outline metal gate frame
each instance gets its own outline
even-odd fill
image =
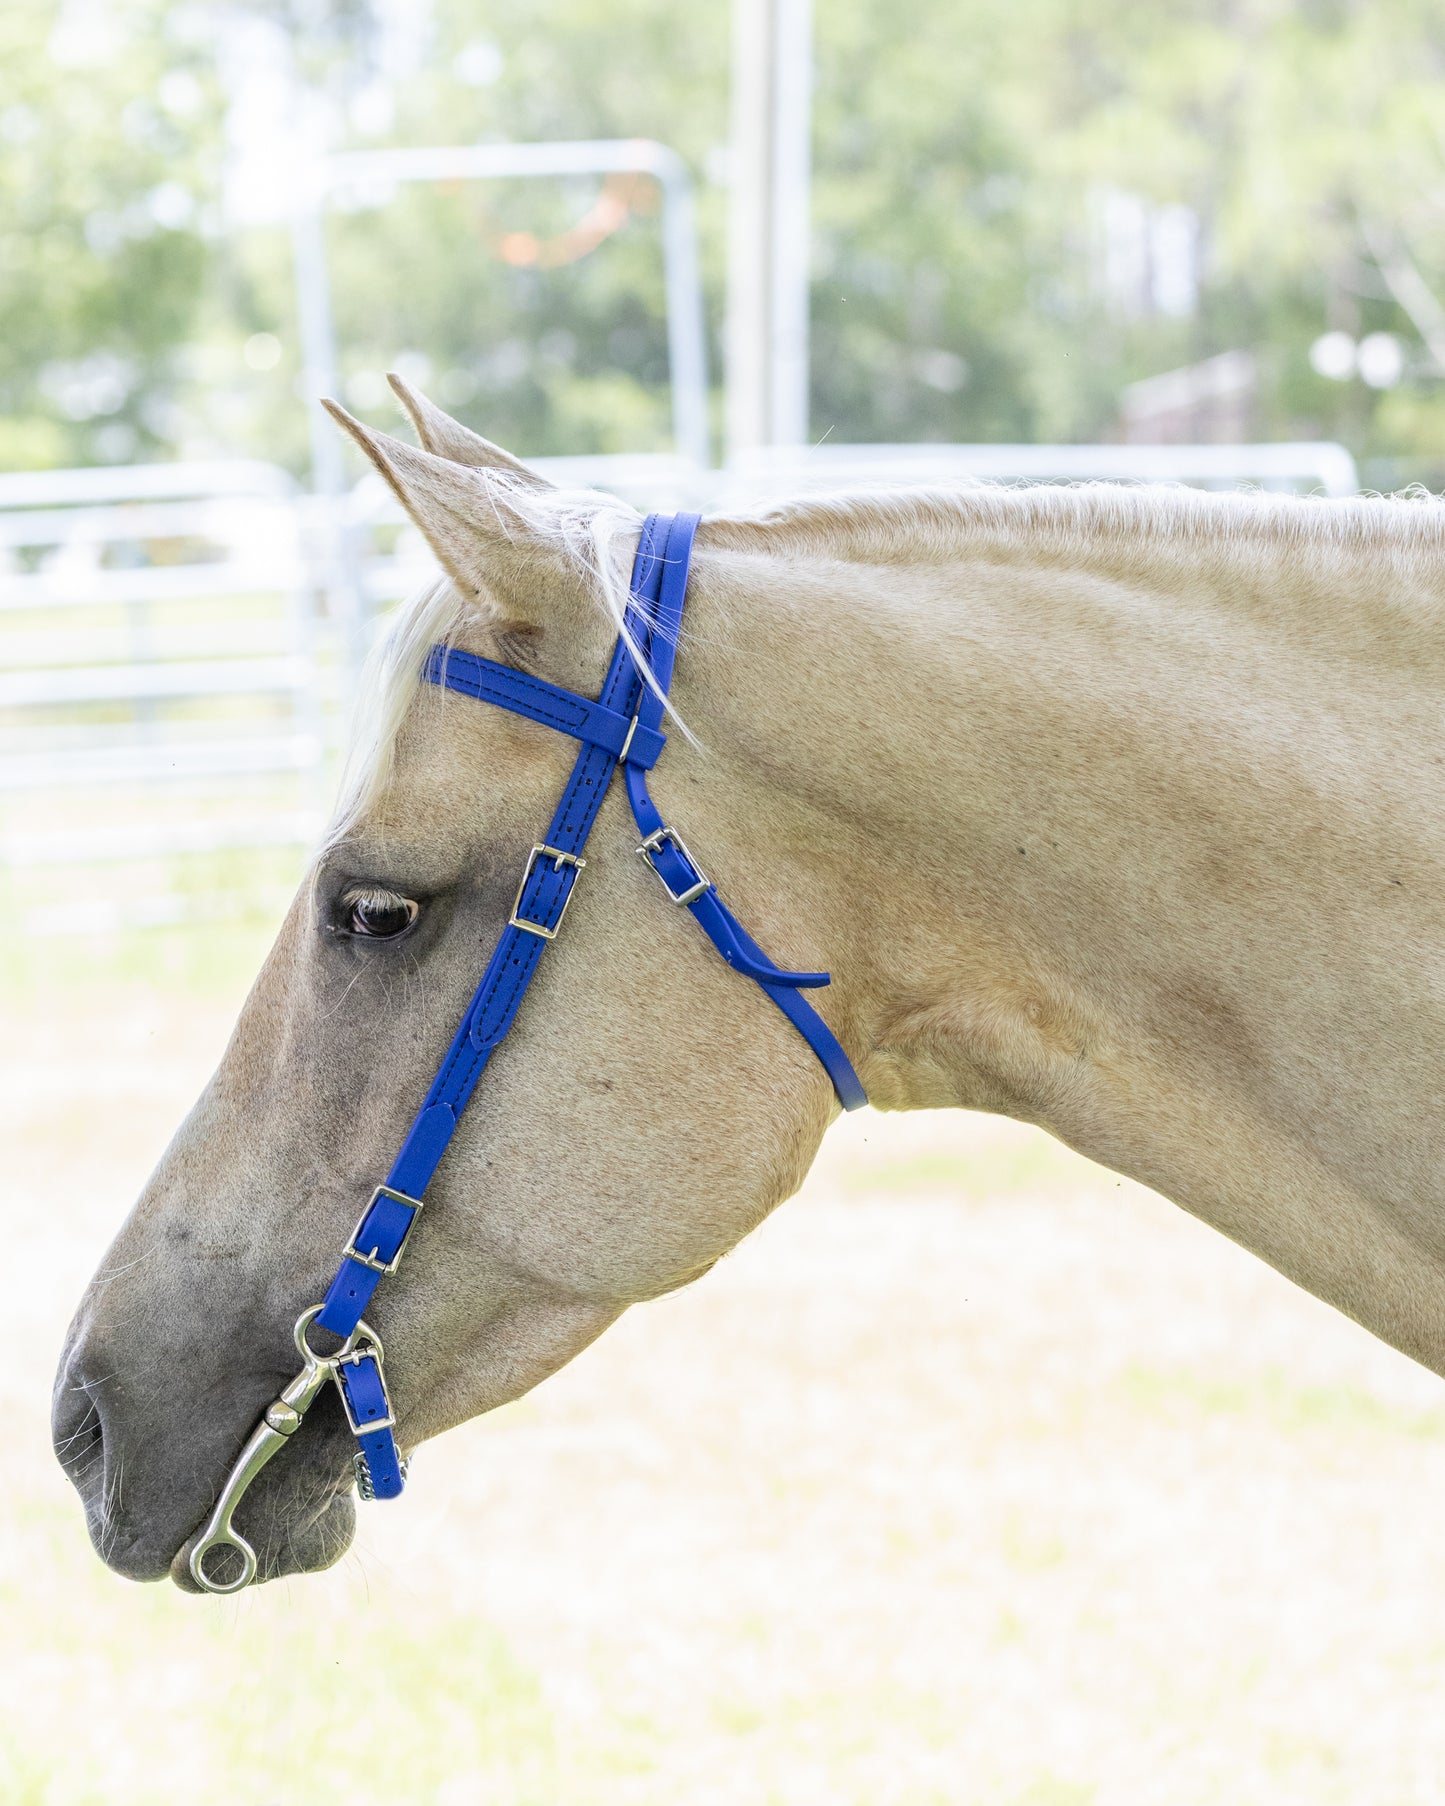
[[[342,627],[348,680],[354,683],[369,643],[369,606],[359,552],[342,504],[348,490],[339,435],[319,404],[321,395],[337,393],[338,358],[325,235],[326,207],[337,190],[361,185],[621,173],[646,173],[658,182],[662,196],[662,241],[673,428],[676,452],[685,464],[702,472],[710,466],[705,320],[692,178],[682,158],[667,145],[641,138],[406,148],[332,154],[317,161],[299,183],[291,222],[295,280],[303,364],[302,389],[308,406],[313,491],[323,499],[320,526],[326,538],[331,612]]]

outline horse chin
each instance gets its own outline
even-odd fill
[[[289,1523],[274,1536],[265,1536],[246,1527],[243,1520],[237,1524],[256,1548],[258,1567],[252,1586],[294,1574],[319,1572],[335,1564],[351,1545],[356,1529],[355,1497],[349,1490],[336,1492],[328,1502],[301,1521]],[[204,1592],[190,1571],[190,1554],[200,1534],[199,1529],[182,1547],[170,1564],[169,1577],[180,1590],[191,1593]],[[224,1570],[213,1556],[207,1561],[207,1572],[226,1578]]]

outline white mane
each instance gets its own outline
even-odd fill
[[[706,544],[756,551],[762,538],[772,550],[881,563],[945,562],[967,554],[982,542],[1080,556],[1127,538],[1147,558],[1163,543],[1205,545],[1216,551],[1274,546],[1329,558],[1348,550],[1376,551],[1445,548],[1445,509],[1436,495],[1418,486],[1400,494],[1331,498],[1254,490],[1210,492],[1173,485],[1129,485],[1101,482],[1060,485],[1017,485],[972,481],[951,485],[834,493],[784,501],[752,515],[707,519]]]

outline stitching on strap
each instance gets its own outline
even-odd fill
[[[479,700],[492,700],[483,693],[488,685],[485,662],[461,650],[451,650],[444,655],[438,675],[431,675],[438,661],[429,661],[428,672],[431,681],[443,687],[456,689]],[[583,699],[568,699],[558,694],[555,687],[518,671],[504,679],[491,679],[491,685],[500,696],[507,697],[513,688],[534,691],[543,701],[529,704],[550,725],[556,725],[556,716],[547,719],[544,703],[554,711],[568,705],[572,718],[586,722],[589,712]],[[471,675],[464,670],[453,676],[451,666],[453,660],[465,660],[470,664],[483,667],[483,675]]]

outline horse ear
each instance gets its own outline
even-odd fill
[[[354,440],[392,490],[448,575],[467,598],[475,597],[498,631],[537,632],[557,617],[557,603],[569,606],[582,600],[583,584],[555,535],[541,531],[528,504],[537,497],[536,479],[522,480],[508,462],[500,468],[467,466],[369,428],[328,397],[321,404]]]
[[[426,451],[467,467],[505,470],[537,488],[545,489],[553,486],[517,458],[464,426],[412,388],[397,373],[388,373],[388,382],[408,415],[421,445]]]

